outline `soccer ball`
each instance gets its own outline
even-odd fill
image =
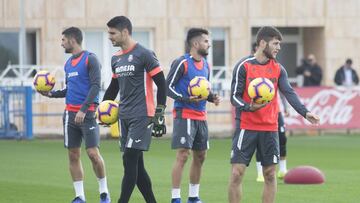
[[[251,81],[248,87],[248,95],[253,99],[255,103],[260,104],[266,103],[272,101],[272,100],[274,97],[275,93],[275,89],[273,84],[269,79],[265,78],[255,78],[255,79]]]
[[[47,92],[53,89],[53,88],[55,84],[55,80],[54,76],[51,75],[50,72],[49,72],[45,70],[40,70],[34,77],[33,84],[36,90],[39,91]]]
[[[105,124],[110,125],[118,121],[118,103],[114,101],[110,100],[105,100],[100,103],[97,109],[97,117],[100,122]]]
[[[210,84],[208,80],[204,77],[200,77],[196,76],[190,82],[188,87],[188,91],[189,95],[194,96],[198,96],[202,98],[207,98],[210,93]]]

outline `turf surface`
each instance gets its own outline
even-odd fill
[[[281,203],[306,203],[310,202],[323,203],[354,203],[359,202],[360,186],[360,164],[359,160],[360,148],[360,135],[336,135],[328,136],[296,136],[288,138],[288,169],[300,165],[312,165],[322,170],[325,174],[326,180],[325,184],[319,185],[287,185],[279,180],[276,202]],[[25,203],[59,203],[70,202],[74,195],[67,164],[67,154],[62,144],[62,140],[36,140],[30,141],[0,140],[0,202]],[[200,194],[203,201],[207,203],[227,203],[227,188],[230,170],[229,162],[231,139],[213,139],[204,167],[201,183]],[[145,153],[145,163],[152,180],[155,193],[159,203],[165,203],[170,202],[170,195],[171,181],[170,177],[171,169],[174,160],[175,152],[170,149],[170,140],[164,139],[157,140],[153,139],[150,152]],[[116,203],[120,190],[120,184],[123,172],[122,163],[117,140],[104,140],[101,144],[101,152],[106,163],[108,182],[112,198]],[[255,182],[256,176],[255,164],[251,164],[245,176],[243,189],[244,193],[243,202],[260,202],[262,188],[262,184]],[[85,192],[88,203],[99,202],[98,185],[85,151],[82,151],[83,166],[85,170]],[[183,200],[188,194],[188,166],[191,160],[189,160],[183,176],[182,189]],[[145,202],[136,188],[131,199],[130,203],[140,203]]]

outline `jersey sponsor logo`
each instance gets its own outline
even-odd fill
[[[68,78],[75,77],[79,75],[78,72],[72,72],[68,73]]]
[[[134,76],[135,74],[134,75],[135,70],[135,66],[133,65],[122,65],[124,66],[119,66],[115,68],[115,75],[116,73],[118,77]]]
[[[133,65],[123,65],[125,66],[120,66],[115,68],[115,73],[118,73],[130,71],[135,71],[135,66]]]

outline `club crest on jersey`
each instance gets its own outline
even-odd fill
[[[185,137],[181,137],[180,142],[181,144],[185,144],[186,140],[186,138]]]
[[[128,62],[131,62],[133,59],[133,55],[131,53],[128,58]]]
[[[252,72],[256,72],[258,70],[254,67],[252,67]]]

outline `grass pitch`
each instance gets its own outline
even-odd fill
[[[334,135],[330,136],[318,136],[312,137],[304,136],[288,137],[288,169],[301,165],[312,165],[323,171],[326,178],[325,184],[319,185],[288,185],[279,180],[276,202],[281,203],[306,203],[310,202],[323,203],[354,203],[359,202],[360,180],[360,164],[359,160],[360,148],[360,135]],[[74,195],[72,184],[68,169],[67,152],[63,147],[62,140],[38,140],[28,141],[0,140],[0,202],[25,203],[59,203],[70,202]],[[205,203],[227,203],[227,188],[230,171],[229,163],[231,139],[213,139],[203,169],[200,191],[200,196]],[[145,153],[145,160],[148,172],[152,179],[155,194],[159,203],[165,203],[170,202],[171,170],[175,155],[174,151],[170,150],[170,140],[164,139],[153,139],[150,152]],[[113,202],[117,202],[123,173],[122,162],[117,140],[103,140],[101,144],[101,152],[106,163],[108,183]],[[262,184],[255,182],[256,176],[255,164],[251,164],[247,170],[243,185],[244,198],[242,202],[261,202]],[[85,172],[85,191],[87,202],[92,203],[99,202],[98,185],[85,151],[83,150],[82,159]],[[188,195],[188,167],[191,160],[188,160],[187,166],[183,174],[182,189],[183,201]],[[139,191],[135,188],[130,203],[140,203],[144,202]]]

